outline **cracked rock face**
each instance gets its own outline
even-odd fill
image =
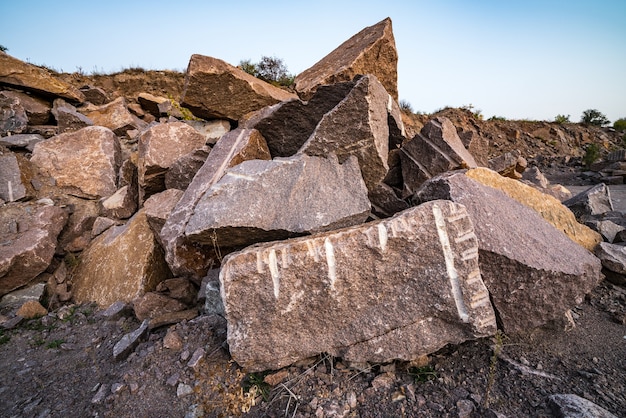
[[[496,332],[495,316],[478,267],[478,248],[473,226],[463,206],[447,201],[434,201],[405,211],[389,219],[317,235],[249,247],[225,257],[220,275],[221,289],[228,326],[228,341],[232,357],[242,366],[251,371],[281,368],[303,358],[324,352],[352,361],[386,362],[395,359],[410,360],[435,351],[447,344],[490,335]]]

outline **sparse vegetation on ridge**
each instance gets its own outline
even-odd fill
[[[240,61],[239,66],[243,71],[271,84],[276,86],[289,87],[294,83],[295,75],[289,73],[287,68],[282,59],[275,57],[262,56],[261,60],[257,63],[253,63],[250,59]]]

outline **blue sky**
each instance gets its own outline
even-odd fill
[[[243,59],[257,61],[264,55],[281,57],[291,72],[296,74],[311,66],[356,32],[391,16],[399,56],[398,79],[400,98],[409,101],[415,110],[430,113],[445,106],[458,107],[471,104],[487,117],[496,115],[512,119],[553,120],[557,114],[570,115],[571,121],[578,121],[583,111],[591,108],[600,110],[612,121],[626,116],[626,0],[493,0],[321,1],[309,2],[281,1],[142,1],[0,0],[0,44],[8,48],[8,53],[22,60],[68,72],[116,72],[129,67],[185,70],[191,55],[196,53],[216,57],[236,65]]]

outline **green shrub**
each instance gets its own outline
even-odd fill
[[[603,126],[609,124],[610,122],[606,117],[606,116],[599,111],[595,109],[589,109],[584,111],[581,117],[581,123],[586,125]]]
[[[487,120],[492,121],[505,121],[507,120],[506,117],[500,116],[496,116],[494,115]]]
[[[280,86],[289,87],[294,83],[295,75],[289,73],[282,59],[275,57],[262,56],[260,63],[252,63],[249,59],[240,61],[239,66],[243,71],[276,86]]]
[[[626,118],[620,118],[614,122],[613,126],[616,131],[626,131]]]
[[[3,45],[0,45],[0,50],[1,52],[5,52],[8,51],[8,48]]]
[[[570,122],[570,118],[569,120],[570,115],[563,115],[559,114],[555,117],[554,121],[559,124],[568,123]]]
[[[583,157],[583,164],[587,167],[589,167],[599,158],[600,154],[600,148],[598,144],[593,143],[588,145],[586,149],[585,154]]]

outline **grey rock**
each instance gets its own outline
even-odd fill
[[[94,221],[91,232],[91,237],[94,238],[102,233],[111,227],[116,225],[120,225],[120,221],[104,217],[97,217]]]
[[[115,345],[113,349],[113,355],[114,359],[119,361],[124,359],[130,355],[139,344],[143,340],[147,338],[149,330],[148,328],[149,320],[144,320],[140,326],[134,331],[130,333],[125,334]]]
[[[18,308],[26,302],[26,301],[33,300],[38,302],[42,300],[45,292],[46,283],[38,283],[33,285],[14,291],[3,296],[0,300],[0,308],[10,307],[14,308]]]
[[[138,196],[137,190],[128,186],[124,186],[116,191],[113,195],[99,200],[99,214],[102,216],[117,219],[126,219],[131,217],[136,212],[138,204],[137,202]]]
[[[559,418],[617,418],[617,415],[615,415],[605,409],[590,401],[574,394],[557,394],[548,396],[548,402],[554,415]]]
[[[606,242],[602,242],[596,247],[595,252],[596,256],[601,260],[602,266],[611,271],[619,274],[626,275],[626,247],[622,245],[613,244]]]
[[[616,237],[621,231],[625,231],[626,229],[625,227],[614,222],[610,220],[587,219],[584,224],[602,235],[603,239],[608,242],[614,242]]]
[[[53,114],[58,126],[58,132],[61,133],[65,132],[76,131],[85,127],[94,125],[94,121],[82,114],[78,112],[76,108],[62,99],[55,99],[53,103],[52,114]]]
[[[571,210],[579,221],[584,221],[588,216],[599,215],[614,210],[609,189],[604,183],[601,183],[563,202],[563,204]]]
[[[253,129],[236,129],[223,136],[213,148],[205,163],[197,173],[191,183],[170,214],[161,231],[161,239],[166,252],[166,259],[174,276],[187,276],[202,278],[218,258],[212,248],[195,244],[184,237],[184,231],[189,220],[195,211],[195,207],[205,194],[224,174],[227,169],[249,159],[262,159],[267,160],[271,158],[264,139],[258,131]]]
[[[98,316],[103,318],[108,321],[116,321],[124,317],[129,317],[132,313],[132,307],[128,304],[122,301],[116,301],[104,310],[99,312]]]
[[[109,95],[101,88],[89,85],[87,85],[80,88],[79,91],[85,96],[85,100],[95,105],[103,105],[110,101]]]
[[[526,170],[522,173],[522,179],[530,182],[541,188],[545,189],[549,187],[549,182],[547,179],[536,166],[532,166]]]
[[[293,235],[321,232],[362,223],[369,217],[370,205],[356,157],[349,158],[341,165],[333,154],[329,159],[303,155],[266,161],[258,160],[246,161],[226,171],[223,177],[209,189],[198,203],[185,229],[185,235],[189,240],[203,244],[215,243],[223,249],[249,245],[256,242],[283,239]]]
[[[559,317],[583,300],[584,296],[600,283],[600,261],[587,250],[573,241],[545,220],[534,210],[514,200],[499,190],[483,185],[465,175],[463,171],[442,174],[426,182],[414,197],[416,203],[439,199],[447,199],[465,205],[474,225],[479,247],[479,262],[482,275],[505,332],[516,332],[535,328]]]
[[[250,371],[277,369],[325,351],[351,362],[386,362],[396,359],[411,360],[435,351],[447,344],[490,335],[496,332],[495,316],[478,265],[478,248],[471,221],[463,207],[448,201],[437,201],[409,209],[391,218],[345,229],[279,242],[259,244],[226,256],[222,265],[220,279],[228,328],[228,343],[233,359]]]
[[[225,316],[224,307],[221,295],[219,276],[220,269],[211,269],[203,280],[198,295],[199,303],[204,299],[205,312],[207,315],[216,314],[221,316]]]
[[[12,202],[23,199],[27,197],[27,190],[22,180],[22,174],[16,155],[11,152],[3,152],[0,149],[0,199],[1,199],[7,202]]]
[[[13,134],[10,136],[0,137],[0,144],[9,148],[25,148],[32,152],[32,150],[37,142],[43,141],[45,139],[42,135],[36,134]]]
[[[515,151],[505,153],[488,161],[488,168],[499,173],[503,176],[513,178],[518,180],[522,178],[527,165],[526,161],[518,150],[513,150]]]
[[[166,173],[164,182],[166,189],[178,189],[183,191],[186,190],[195,175],[205,162],[210,152],[210,148],[205,146],[182,156],[174,162]]]
[[[17,98],[25,111],[28,118],[28,125],[45,125],[50,123],[51,115],[51,106],[50,102],[20,91],[8,91],[8,90],[1,93],[6,97]]]
[[[2,92],[0,92],[0,136],[12,135],[13,133],[18,134],[22,133],[27,128],[28,122],[28,117],[24,108],[21,104],[18,98],[6,95]]]

